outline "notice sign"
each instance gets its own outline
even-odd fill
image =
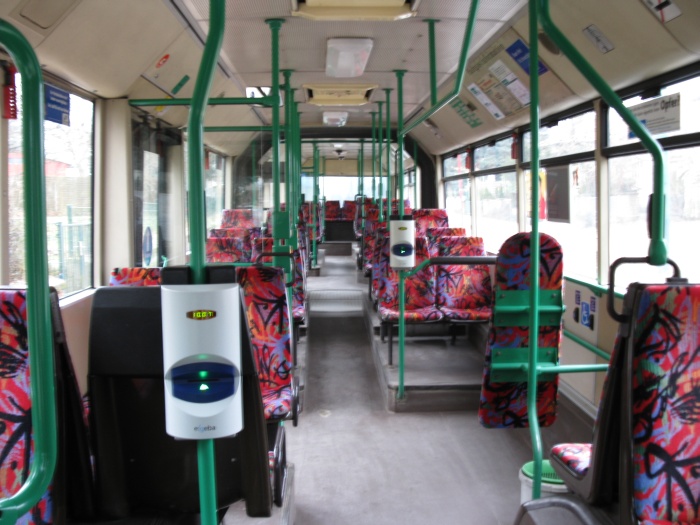
[[[45,86],[45,120],[68,126],[70,126],[70,94],[66,91],[47,84]]]
[[[657,98],[637,105],[629,108],[629,109],[646,128],[653,135],[665,133],[680,130],[680,92],[676,94]],[[629,138],[634,138],[634,134],[630,129],[629,134]]]

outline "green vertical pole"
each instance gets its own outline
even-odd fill
[[[539,204],[539,129],[540,125],[539,114],[539,84],[538,27],[539,12],[537,1],[529,1],[530,57],[530,80],[531,100],[530,109],[531,131],[531,221],[532,225],[530,247],[530,323],[530,331],[528,369],[528,388],[527,392],[528,418],[533,449],[534,471],[532,493],[532,499],[540,498],[542,475],[542,445],[539,422],[537,415],[537,353],[539,325],[539,269],[540,265],[539,218],[538,208]]]
[[[413,206],[414,210],[417,206],[417,202],[418,190],[417,191],[418,183],[417,185],[418,177],[418,165],[417,161],[418,153],[418,143],[414,139],[414,151],[413,155],[414,167],[414,184],[412,208]]]
[[[383,155],[382,157],[383,135],[383,114],[382,109],[383,101],[377,101],[378,109],[378,133],[377,142],[379,146],[378,157],[378,195],[377,199],[378,205],[378,221],[381,222],[384,220],[384,216],[382,203],[383,193],[383,168],[382,163]]]
[[[190,264],[195,285],[205,283],[205,242],[206,216],[203,181],[204,163],[203,126],[204,114],[224,33],[225,17],[225,0],[210,0],[210,27],[193,94],[188,123],[188,153],[189,193],[188,197],[191,247]],[[213,439],[198,440],[198,467],[201,521],[202,525],[213,525],[217,524],[216,507],[216,488],[214,448]]]
[[[391,88],[385,88],[384,90],[386,94],[386,161],[387,165],[386,186],[386,197],[387,201],[386,204],[387,208],[386,217],[387,222],[389,221],[391,213],[391,137],[391,123],[390,100],[390,94],[392,90]]]
[[[294,213],[293,190],[292,176],[293,172],[293,115],[292,117],[293,105],[291,83],[292,70],[282,70],[285,81],[284,91],[285,93],[285,160],[285,176],[286,212],[288,219],[289,228],[286,237],[292,240],[291,244],[292,248],[296,248],[293,238],[292,226],[294,225]]]
[[[364,196],[364,139],[361,139],[360,144],[360,156],[359,154],[360,162],[358,167],[360,172],[358,173],[359,179],[359,189],[358,193],[360,194],[361,198]]]
[[[279,34],[283,19],[269,19],[265,21],[270,26],[271,36],[272,57],[271,66],[271,90],[270,95],[274,101],[271,108],[272,116],[272,130],[271,145],[272,153],[271,157],[272,163],[273,209],[272,218],[273,252],[282,251],[283,242],[288,238],[288,232],[283,232],[279,220],[281,209],[281,197],[280,186],[281,182],[280,171],[280,92],[279,77],[280,73],[279,64]],[[289,276],[290,269],[290,259],[286,257],[273,257],[273,266],[282,267]]]
[[[399,338],[398,373],[399,371],[397,398],[399,399],[403,399],[405,395],[404,379],[405,365],[404,357],[405,353],[405,282],[406,274],[405,270],[398,270],[399,286],[398,292],[399,296],[399,319],[398,326]]]
[[[376,129],[376,112],[371,112],[372,124],[372,199],[374,200],[376,193]]]
[[[253,210],[257,209],[258,204],[257,201],[257,173],[256,144],[254,140],[251,144],[251,206]]]
[[[431,106],[436,106],[438,101],[437,94],[437,77],[436,56],[435,33],[435,23],[439,22],[439,20],[433,19],[428,19],[424,20],[429,24],[429,49],[430,71],[430,85],[431,89],[430,94]]]
[[[314,143],[314,182],[313,201],[311,206],[312,220],[312,263],[313,267],[317,267],[317,240],[320,229],[320,225],[318,223],[318,215],[317,211],[318,201],[318,184],[320,161],[320,154],[317,143]]]
[[[397,166],[396,170],[399,193],[399,215],[403,215],[404,189],[403,162],[404,136],[402,132],[403,124],[403,77],[406,72],[405,70],[395,70],[397,81],[397,102],[398,106],[397,111]]]
[[[49,302],[46,220],[46,206],[44,174],[44,140],[43,133],[44,111],[44,89],[41,68],[31,45],[22,34],[4,20],[0,20],[0,43],[5,48],[16,65],[22,80],[24,191],[24,200],[26,272],[27,331],[31,377],[32,427],[33,455],[28,478],[15,494],[0,501],[0,524],[13,524],[36,504],[45,492],[53,476],[57,455],[57,441],[52,329]]]

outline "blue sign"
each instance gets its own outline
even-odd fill
[[[509,55],[513,58],[528,75],[530,75],[530,51],[527,45],[520,39],[518,39],[510,46],[506,50]],[[538,59],[538,74],[541,75],[547,72],[548,68],[540,61]]]
[[[591,326],[591,322],[589,304],[585,302],[583,302],[581,306],[582,307],[581,314],[581,324],[590,328]]]
[[[66,91],[45,83],[45,120],[68,126],[70,126],[70,94]]]

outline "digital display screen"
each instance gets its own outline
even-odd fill
[[[187,311],[186,316],[188,319],[199,320],[206,320],[215,318],[217,314],[215,310],[202,309],[202,310]]]

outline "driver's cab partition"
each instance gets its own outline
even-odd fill
[[[101,519],[121,519],[160,516],[198,520],[199,507],[196,440],[177,440],[166,434],[165,426],[161,308],[161,292],[159,287],[108,287],[98,289],[94,296],[90,330],[89,387],[91,398],[90,422],[96,480],[97,516]],[[270,516],[272,503],[268,449],[268,431],[263,412],[260,389],[247,330],[241,330],[244,429],[235,436],[215,440],[217,504],[220,513],[237,500],[244,498],[249,516]],[[187,273],[174,271],[178,282]],[[241,327],[246,325],[241,313]]]

